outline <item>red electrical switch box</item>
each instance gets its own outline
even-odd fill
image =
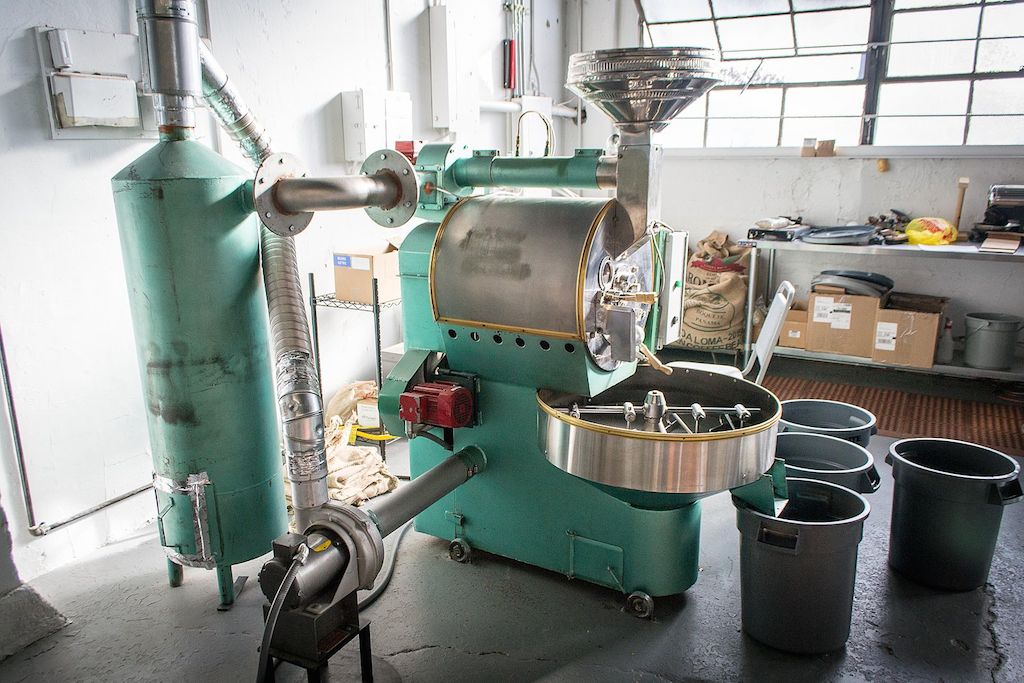
[[[473,394],[468,388],[454,383],[438,381],[415,385],[411,390],[401,394],[399,402],[399,416],[407,422],[450,428],[464,427],[472,423],[475,409]]]

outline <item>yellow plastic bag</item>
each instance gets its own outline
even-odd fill
[[[932,217],[914,218],[907,226],[905,230],[910,244],[929,245],[935,246],[940,245],[946,245],[956,241],[957,237],[957,228],[944,219]]]

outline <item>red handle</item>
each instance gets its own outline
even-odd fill
[[[516,41],[511,39],[508,42],[508,55],[509,69],[508,88],[514,90],[516,87],[516,79],[517,75],[516,68],[516,61],[515,57],[516,53]]]

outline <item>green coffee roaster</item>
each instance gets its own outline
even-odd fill
[[[356,591],[372,587],[385,563],[383,539],[414,518],[417,530],[449,540],[452,559],[467,560],[473,547],[621,591],[634,614],[650,615],[654,597],[684,592],[698,578],[699,498],[727,490],[771,514],[786,490],[773,455],[781,406],[775,396],[753,383],[707,372],[664,367],[654,353],[680,335],[686,236],[659,221],[659,149],[651,136],[716,83],[713,54],[693,48],[635,48],[582,53],[571,57],[568,86],[612,118],[618,130],[613,153],[580,149],[571,157],[513,158],[448,143],[426,145],[413,163],[392,149],[373,153],[355,177],[312,178],[295,156],[273,153],[268,137],[208,49],[199,40],[192,0],[138,0],[141,41],[162,139],[116,176],[113,185],[149,423],[161,543],[168,553],[171,585],[181,582],[181,566],[217,568],[223,605],[235,599],[230,566],[273,550],[259,577],[268,600],[261,676],[275,657],[320,671],[334,652],[357,635],[368,653],[367,625],[360,617]],[[321,393],[312,355],[293,243],[318,211],[357,207],[382,226],[399,226],[416,216],[426,221],[412,230],[400,249],[405,354],[386,380],[378,403],[388,431],[410,438],[412,482],[360,508],[328,501]],[[195,102],[200,96],[258,169],[252,177],[192,139]],[[489,191],[496,188],[614,189],[614,197],[530,197]],[[281,467],[287,472],[298,533],[287,533]]]

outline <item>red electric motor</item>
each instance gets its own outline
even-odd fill
[[[473,393],[466,387],[451,382],[437,381],[415,385],[411,390],[401,394],[399,402],[399,416],[407,422],[429,425],[446,428],[456,428],[468,426],[473,422],[475,407]]]

